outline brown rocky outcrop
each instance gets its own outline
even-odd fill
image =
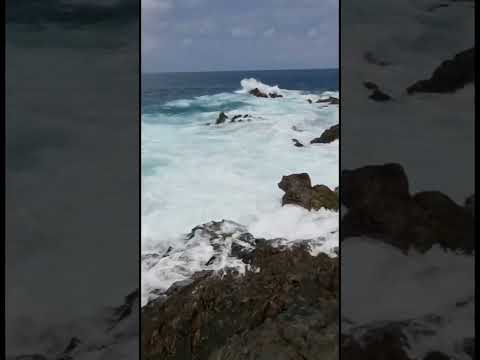
[[[408,179],[402,166],[398,164],[386,164],[362,167],[358,169],[341,171],[341,201],[349,210],[341,221],[342,233],[342,238],[366,234],[386,241],[406,251],[412,247],[420,251],[426,251],[436,244],[446,249],[461,250],[470,253],[474,247],[474,224],[471,214],[466,208],[455,203],[448,196],[436,191],[420,192],[412,196],[409,191]]]
[[[339,139],[340,132],[340,128],[339,124],[336,124],[329,128],[324,131],[321,135],[321,136],[310,141],[311,144],[321,143],[323,144],[332,142]]]
[[[282,199],[282,205],[292,204],[304,207],[308,210],[318,210],[321,208],[325,208],[331,210],[338,210],[339,206],[339,202],[337,193],[324,185],[316,185],[312,187],[309,175],[305,173],[283,176],[278,185],[285,193]]]

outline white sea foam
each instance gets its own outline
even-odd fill
[[[142,250],[145,254],[153,252],[162,253],[170,247],[180,250],[184,245],[184,235],[196,226],[214,220],[228,219],[244,225],[254,236],[268,238],[284,237],[287,242],[315,237],[324,238],[313,247],[315,252],[323,251],[331,254],[338,245],[338,213],[322,210],[317,212],[291,206],[281,207],[282,192],[277,185],[283,175],[306,172],[310,175],[313,184],[324,184],[332,188],[338,186],[338,142],[310,145],[309,141],[318,136],[327,128],[338,123],[338,106],[325,106],[307,103],[308,98],[315,99],[326,94],[308,94],[298,91],[279,89],[285,97],[276,99],[257,98],[243,91],[204,96],[188,100],[188,106],[215,106],[227,103],[242,104],[226,114],[231,117],[237,114],[252,114],[252,121],[205,126],[206,123],[214,123],[218,115],[218,111],[209,112],[147,115],[143,116],[142,129],[142,159],[143,171],[149,175],[142,177]],[[185,277],[181,272],[168,270],[176,265],[172,263],[161,270],[146,269],[142,270],[142,304],[155,289],[164,288]],[[199,260],[190,262],[193,270],[209,256],[207,248],[199,246],[195,253]],[[242,83],[243,88],[258,87],[261,83],[248,79]],[[293,146],[292,138],[299,139],[306,147],[298,148]],[[185,106],[185,101],[170,102],[168,106]],[[338,93],[328,93],[338,97]]]
[[[245,79],[241,80],[241,83],[242,89],[236,92],[241,93],[246,93],[256,88],[258,88],[261,92],[268,93],[274,93],[281,94],[282,92],[278,85],[273,86],[267,85],[253,78],[247,78],[249,79]]]
[[[436,246],[425,254],[413,253],[405,254],[396,248],[384,243],[366,238],[350,238],[342,243],[341,271],[342,275],[341,289],[342,331],[347,333],[350,327],[368,326],[374,324],[384,322],[413,321],[414,326],[405,328],[405,333],[409,338],[409,352],[416,358],[422,358],[429,351],[435,350],[444,352],[460,359],[465,355],[458,349],[463,339],[475,336],[473,319],[475,314],[474,297],[475,292],[474,257],[446,252]],[[423,333],[414,331],[415,327],[431,331]],[[465,302],[461,307],[457,304]]]

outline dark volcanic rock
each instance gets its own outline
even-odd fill
[[[330,143],[338,139],[339,139],[339,133],[340,129],[339,124],[337,124],[325,130],[321,135],[321,136],[310,141],[311,144],[320,143],[324,144],[326,143]]]
[[[295,147],[304,147],[304,146],[301,142],[296,139],[292,139],[293,142]]]
[[[371,52],[370,51],[366,51],[364,55],[364,59],[369,63],[374,65],[383,66],[381,67],[390,65],[390,62],[383,60],[380,59]]]
[[[370,89],[368,90],[372,90],[379,89],[379,86],[376,84],[370,81],[365,81],[363,84],[365,88]]]
[[[338,105],[339,103],[339,99],[334,97],[330,97],[323,99],[319,99],[315,102],[318,103],[327,103],[333,105]]]
[[[262,92],[257,88],[254,89],[249,91],[249,94],[254,95],[254,96],[264,98],[268,98],[268,95]]]
[[[407,93],[412,94],[418,92],[445,93],[453,92],[474,81],[475,75],[475,49],[471,48],[455,55],[453,59],[447,60],[441,63],[434,71],[430,79],[419,81],[407,88]]]
[[[242,115],[236,115],[232,117],[231,122],[234,122],[238,119],[242,117]]]
[[[352,336],[342,335],[341,338],[341,359],[348,360],[411,360],[404,348],[406,341],[405,337],[398,329],[386,327],[387,328],[382,328],[367,330],[365,334],[359,339],[357,339]]]
[[[221,112],[218,117],[215,123],[216,124],[221,124],[225,122],[228,117],[224,112]]]
[[[142,311],[142,359],[181,360],[185,359],[198,360],[239,360],[260,359],[297,360],[338,359],[338,260],[322,254],[311,256],[304,246],[289,249],[277,248],[259,243],[251,257],[252,268],[260,271],[247,271],[245,275],[239,276],[227,272],[220,276],[212,273],[199,276],[189,285],[182,288],[163,302],[144,307]]]
[[[444,248],[454,250],[462,250],[469,253],[473,250],[474,233],[473,220],[468,210],[458,205],[445,195],[439,192],[420,192],[411,197],[409,190],[408,179],[401,165],[397,164],[387,164],[383,165],[368,166],[353,170],[346,170],[341,173],[341,184],[342,190],[341,201],[349,210],[341,221],[342,231],[342,238],[367,234],[392,244],[406,251],[412,247],[420,251],[426,251],[436,244]]]
[[[269,93],[269,97],[272,98],[282,98],[283,96],[283,95],[275,93]]]
[[[309,210],[319,210],[321,207],[332,210],[338,210],[339,206],[338,194],[336,193],[324,185],[316,185],[312,187],[309,175],[305,173],[283,176],[278,185],[285,193],[282,199],[282,205],[292,204],[301,206]]]
[[[371,99],[378,102],[383,102],[388,101],[392,99],[389,95],[376,88],[369,97]]]

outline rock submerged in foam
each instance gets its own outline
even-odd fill
[[[255,88],[251,90],[250,89],[249,94],[253,95],[257,97],[264,98],[280,98],[284,96],[282,95],[274,92],[268,93],[269,94],[263,92],[257,88]]]

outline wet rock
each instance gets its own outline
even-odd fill
[[[292,125],[292,130],[299,132],[303,132],[304,130],[301,129],[294,125],[293,127]]]
[[[254,89],[249,91],[249,94],[254,95],[254,96],[264,98],[268,98],[268,95],[262,92],[257,88]]]
[[[389,243],[407,252],[412,247],[421,252],[426,251],[436,244],[446,249],[463,251],[469,253],[473,250],[474,229],[472,217],[464,207],[458,205],[445,195],[439,192],[421,192],[411,196],[409,192],[408,179],[402,166],[398,164],[368,166],[353,170],[346,170],[341,173],[342,202],[350,211],[341,219],[342,233],[342,238],[361,235],[368,235]]]
[[[232,117],[231,122],[235,122],[236,120],[241,118],[243,116],[241,115],[236,115]]]
[[[310,105],[311,104],[314,102],[310,99],[307,99],[307,101]]]
[[[379,86],[376,84],[370,81],[365,81],[363,84],[365,88],[370,89],[368,90],[372,90],[379,89]]]
[[[380,89],[376,88],[369,97],[371,99],[378,102],[384,102],[388,101],[392,99],[389,95],[381,91]]]
[[[225,122],[228,117],[224,112],[221,112],[218,117],[215,123],[216,125],[221,124]]]
[[[311,144],[321,143],[323,144],[332,142],[339,139],[340,126],[337,124],[325,130],[321,135],[321,136],[310,141]]]
[[[405,349],[406,339],[400,330],[396,327],[386,326],[367,330],[362,334],[360,338],[347,335],[341,335],[341,359],[348,360],[413,360],[408,355]]]
[[[338,210],[339,206],[338,195],[333,191],[324,185],[316,185],[312,187],[309,175],[305,173],[283,176],[278,185],[285,193],[282,199],[282,205],[293,204],[303,207],[308,210],[318,210],[321,208],[325,208],[331,210]]]
[[[167,360],[194,359],[207,359],[211,360],[230,359],[247,360],[254,356],[258,359],[270,359],[274,355],[279,359],[315,360],[321,354],[323,359],[338,359],[338,260],[325,255],[311,256],[305,247],[276,248],[264,243],[258,243],[250,258],[252,269],[260,269],[248,271],[242,276],[227,272],[220,275],[212,273],[197,277],[192,284],[181,289],[163,302],[142,308],[142,358],[146,360],[161,359]]]
[[[82,343],[78,338],[74,337],[73,336],[70,340],[63,353],[65,355],[69,354],[73,351]]]
[[[370,51],[366,51],[364,55],[364,59],[369,63],[373,65],[382,66],[387,66],[391,64],[391,63],[385,60],[380,59],[371,52]]]
[[[304,147],[304,146],[300,141],[296,139],[292,139],[293,142],[295,147]]]
[[[338,105],[339,103],[339,99],[331,96],[327,97],[329,98],[321,99],[319,99],[315,102],[318,103],[326,103],[330,105]]]
[[[282,98],[283,96],[283,95],[275,93],[269,93],[269,97],[272,98]]]
[[[407,94],[413,94],[419,92],[442,93],[446,93],[453,92],[464,87],[466,85],[473,82],[475,77],[475,49],[471,48],[457,54],[451,59],[442,62],[434,71],[429,79],[419,81],[407,88]]]

